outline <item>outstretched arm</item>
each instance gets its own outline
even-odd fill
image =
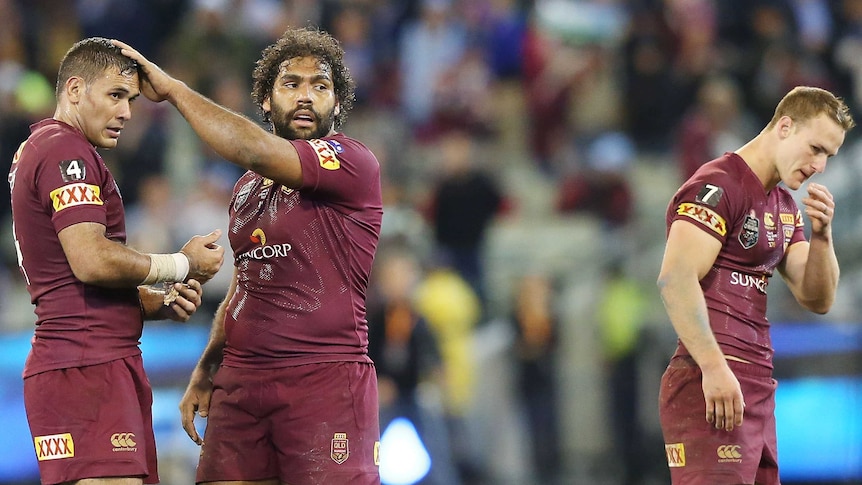
[[[202,140],[210,146],[223,158],[245,169],[253,171],[288,187],[299,188],[302,181],[301,167],[297,151],[289,141],[266,131],[248,118],[219,105],[190,88],[183,82],[169,75],[129,45],[117,40],[112,42],[122,49],[122,53],[138,63],[141,76],[141,92],[149,99],[156,102],[166,100],[175,106]]]
[[[711,329],[704,295],[699,283],[713,265],[721,248],[720,242],[688,222],[680,220],[673,223],[669,232],[663,260],[657,284],[665,307],[672,324],[681,341],[701,369],[703,376],[702,384],[706,406],[706,420],[717,428],[729,430],[743,423],[744,400],[739,382],[730,369]]]

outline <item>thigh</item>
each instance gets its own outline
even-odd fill
[[[289,403],[273,411],[273,439],[279,455],[280,476],[283,482],[290,484],[317,484],[348,483],[358,485],[379,485],[379,412],[375,369],[372,364],[347,362],[316,364],[291,368],[278,385],[279,402]]]
[[[702,375],[699,368],[691,359],[675,358],[663,374],[659,399],[660,421],[673,485],[728,485],[744,483],[754,483],[764,444],[762,432],[764,424],[763,418],[757,413],[750,413],[747,407],[743,426],[737,427],[732,431],[718,430],[705,420],[705,403],[702,387]],[[747,402],[752,391],[744,379],[739,379]]]
[[[220,367],[214,379],[214,385],[196,477],[196,482],[255,481],[277,479],[278,474],[276,454],[271,442],[271,423],[261,405],[259,397],[265,380],[272,377],[273,370],[255,370],[225,367]]]
[[[99,365],[50,371],[24,379],[24,397],[26,410],[43,484],[52,484],[79,480],[88,477],[137,477],[145,483],[158,483],[155,442],[152,427],[152,392],[144,372],[140,355]]]

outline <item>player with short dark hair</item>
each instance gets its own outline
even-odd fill
[[[379,164],[370,150],[358,141],[337,131],[353,101],[353,86],[339,43],[324,31],[306,28],[289,30],[271,46],[265,48],[254,72],[253,97],[271,126],[271,133],[244,117],[219,106],[168,75],[126,44],[114,41],[142,66],[142,91],[151,100],[172,102],[201,138],[226,159],[248,170],[236,183],[230,207],[229,237],[235,258],[235,273],[230,289],[214,320],[210,340],[194,371],[180,406],[183,424],[190,437],[202,446],[196,482],[279,484],[334,484],[375,485],[380,483],[377,461],[379,442],[377,375],[367,352],[366,290],[383,219]],[[194,426],[195,411],[208,419],[203,441]]]
[[[835,203],[827,187],[810,181],[802,205],[811,225],[810,238],[806,238],[803,215],[788,189],[795,190],[815,174],[823,172],[829,158],[837,153],[854,122],[845,103],[830,92],[814,87],[795,87],[780,101],[768,126],[744,146],[702,166],[674,195],[667,209],[667,243],[657,283],[667,312],[679,338],[678,347],[661,380],[660,417],[672,480],[674,485],[729,485],[748,484],[777,485],[779,481],[774,410],[776,381],[772,378],[773,356],[767,313],[767,283],[777,268],[798,303],[811,312],[826,313],[834,301],[840,272],[831,237]]]
[[[114,148],[127,121],[131,118],[131,103],[139,94],[138,66],[107,39],[91,38],[76,42],[61,61],[57,82],[57,106],[53,117],[31,125],[31,136],[17,149],[9,174],[14,238],[19,264],[37,316],[35,333],[23,373],[25,406],[43,484],[73,483],[86,479],[88,483],[134,484],[159,482],[151,414],[152,392],[143,367],[139,345],[144,319],[187,321],[201,303],[201,285],[217,272],[223,261],[224,249],[215,245],[219,232],[193,238],[175,254],[144,254],[126,246],[124,206],[115,181],[96,149]],[[172,282],[172,297],[147,285]]]

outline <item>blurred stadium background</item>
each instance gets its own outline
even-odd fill
[[[385,331],[379,339],[384,421],[406,415],[416,424],[423,449],[402,461],[431,467],[387,475],[387,483],[538,485],[668,483],[656,406],[659,378],[676,342],[653,285],[663,249],[665,206],[674,189],[697,165],[748,140],[767,122],[778,99],[794,84],[828,87],[846,100],[862,122],[862,0],[0,0],[0,159],[9,161],[33,122],[53,114],[53,86],[59,59],[76,39],[95,35],[123,39],[200,91],[230,108],[259,120],[250,100],[250,73],[259,52],[289,26],[320,25],[342,40],[357,87],[356,105],[343,131],[371,145],[382,165],[386,208],[379,260],[369,297],[375,325],[394,325],[385,310],[404,300],[428,328],[423,334],[416,325],[406,348]],[[861,484],[862,476],[862,326],[858,309],[862,300],[862,147],[857,128],[819,179],[836,197],[835,239],[843,274],[835,309],[821,318],[800,311],[778,278],[769,287],[777,357],[779,442],[784,484]],[[119,181],[127,208],[129,244],[147,252],[169,252],[193,235],[226,225],[226,202],[238,172],[203,146],[171,107],[140,101],[117,149],[102,154]],[[198,450],[181,430],[176,407],[188,375],[206,340],[210,315],[224,293],[228,269],[206,286],[206,306],[188,325],[156,322],[146,327],[141,345],[156,395],[154,410],[163,484],[191,483]],[[20,375],[35,317],[20,278],[10,232],[8,191],[4,185],[0,211],[0,484],[39,483],[21,399]],[[412,357],[408,367],[391,352],[404,348]]]

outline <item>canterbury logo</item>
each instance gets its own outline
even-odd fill
[[[717,448],[717,453],[720,462],[735,461],[741,461],[742,455],[739,450],[742,446],[733,444],[735,445],[722,445]]]
[[[135,435],[134,433],[116,433],[111,436],[111,442],[114,447],[119,448],[131,448],[136,447],[136,442],[134,441]]]

